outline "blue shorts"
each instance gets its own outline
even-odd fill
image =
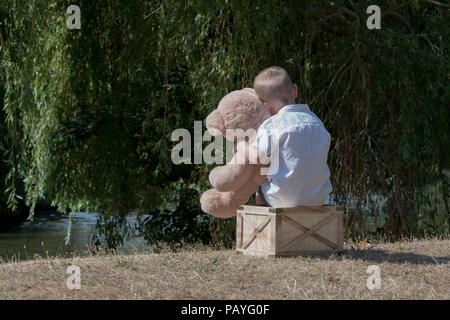
[[[261,188],[260,186],[257,190],[258,195],[261,197],[266,205],[266,206],[271,207],[270,203],[269,205],[265,198],[261,189]]]

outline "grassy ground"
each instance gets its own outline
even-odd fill
[[[343,255],[323,257],[267,258],[246,256],[230,250],[215,250],[207,249],[153,254],[143,253],[124,255],[113,254],[80,258],[63,259],[53,258],[48,259],[40,258],[30,261],[0,263],[0,299],[450,299],[450,240],[427,240],[392,243],[368,244],[364,242],[358,243],[346,243]],[[66,269],[72,264],[79,266],[81,271],[81,290],[69,290],[66,285],[67,278]],[[366,271],[369,265],[379,265],[381,272],[381,288],[370,290],[365,286],[369,275]]]

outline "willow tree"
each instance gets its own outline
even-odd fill
[[[170,160],[172,131],[181,127],[193,131],[194,120],[203,120],[226,92],[251,85],[257,71],[270,65],[279,65],[287,69],[301,87],[301,102],[308,103],[324,122],[332,137],[329,163],[331,168],[334,200],[350,207],[350,201],[356,203],[355,209],[347,212],[347,228],[354,235],[365,234],[368,219],[390,236],[449,232],[448,183],[442,172],[449,167],[448,107],[449,47],[448,5],[435,1],[376,1],[382,11],[381,30],[370,30],[365,26],[367,4],[348,1],[218,1],[88,1],[59,1],[29,0],[25,2],[12,0],[0,4],[6,18],[1,27],[5,40],[2,56],[5,84],[4,110],[9,131],[11,161],[8,170],[24,181],[27,202],[31,205],[43,197],[63,210],[92,210],[100,213],[98,226],[110,247],[120,242],[128,227],[124,218],[131,209],[152,215],[142,220],[141,230],[150,241],[211,240],[210,219],[199,210],[198,195],[207,188],[208,165],[176,165]],[[81,29],[68,30],[66,8],[74,3],[81,8]],[[385,197],[387,221],[377,222],[378,212],[370,196],[375,193]],[[440,186],[432,198],[427,188],[433,185]],[[224,228],[233,228],[233,221],[225,221]],[[16,179],[10,178],[9,184],[14,187]]]

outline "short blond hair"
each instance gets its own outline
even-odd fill
[[[296,99],[293,95],[293,83],[286,70],[280,67],[276,66],[272,66],[261,71],[255,78],[253,85],[255,91],[258,96],[261,100],[265,102],[270,101],[277,101],[286,104],[292,103]]]

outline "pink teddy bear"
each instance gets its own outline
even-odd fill
[[[257,190],[259,186],[265,182],[266,176],[261,174],[262,164],[250,164],[245,159],[245,155],[235,149],[233,158],[228,164],[214,168],[209,175],[209,180],[214,189],[207,190],[201,197],[200,202],[203,211],[216,217],[227,218],[235,216],[238,206],[246,203],[249,199]],[[271,116],[269,111],[255,93],[253,89],[245,88],[245,89],[233,91],[223,97],[219,103],[218,108],[210,113],[206,120],[206,126],[211,135],[216,136],[221,134],[228,140],[236,143],[248,139],[250,144],[254,141],[256,132],[261,124]],[[246,137],[246,132],[255,133]]]

